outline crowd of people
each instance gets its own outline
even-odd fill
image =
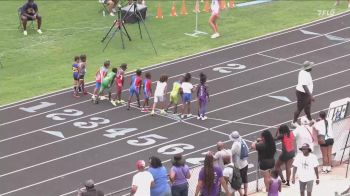
[[[320,171],[325,174],[331,172],[331,164],[332,160],[330,154],[332,147],[333,133],[331,125],[325,117],[326,113],[323,111],[319,113],[319,117],[316,122],[310,121],[304,116],[301,120],[301,125],[294,130],[290,130],[288,126],[284,124],[277,129],[275,136],[268,130],[264,130],[258,138],[249,147],[246,142],[240,135],[238,131],[233,131],[229,136],[231,142],[231,148],[227,149],[224,142],[219,141],[217,144],[217,152],[208,151],[205,155],[204,164],[195,178],[198,179],[194,195],[197,196],[217,196],[222,195],[233,196],[236,192],[241,196],[247,196],[248,192],[248,159],[250,150],[256,150],[258,154],[259,169],[262,175],[266,193],[269,196],[278,196],[283,191],[281,187],[290,187],[298,178],[300,189],[300,196],[311,196],[314,183],[320,184],[319,171],[319,164],[317,156],[313,153],[317,147],[321,149],[323,160],[323,165]],[[186,164],[183,154],[177,154],[173,156],[169,170],[163,166],[161,160],[155,156],[150,157],[147,165],[145,160],[137,160],[136,165],[138,173],[133,176],[131,187],[131,195],[138,196],[189,196],[189,183],[188,181],[191,177],[190,167]],[[281,153],[278,153],[276,145],[281,140],[282,146]],[[281,165],[285,165],[286,177],[284,177]]]
[[[127,110],[130,110],[131,106],[131,101],[135,95],[137,103],[142,112],[150,112],[152,116],[156,114],[156,110],[158,105],[161,114],[166,114],[171,107],[173,107],[173,113],[178,114],[177,108],[180,99],[182,102],[182,113],[180,114],[181,118],[191,117],[191,108],[192,94],[195,93],[198,101],[197,119],[205,120],[207,119],[206,112],[207,104],[209,101],[209,92],[207,84],[206,86],[207,77],[204,73],[200,73],[199,76],[200,83],[195,87],[191,82],[192,76],[189,72],[172,83],[172,91],[170,91],[168,104],[166,99],[168,83],[168,75],[163,74],[156,83],[156,87],[153,93],[152,88],[152,76],[150,72],[146,72],[143,78],[141,69],[137,69],[134,75],[132,75],[129,90],[129,94],[127,102]],[[122,92],[124,84],[124,76],[127,69],[127,64],[123,63],[117,68],[113,67],[110,71],[111,62],[107,59],[97,71],[95,75],[95,87],[93,92],[92,99],[95,104],[98,104],[106,90],[107,92],[109,101],[115,106],[119,104],[124,104],[125,102],[122,98]],[[86,71],[86,55],[74,56],[74,63],[72,64],[73,76],[73,96],[79,98],[81,93],[85,95],[88,94],[85,88],[85,84],[84,79]],[[150,99],[153,95],[153,104],[150,108]],[[140,101],[141,94],[143,94],[143,106]],[[112,97],[112,92],[115,88],[115,97]]]

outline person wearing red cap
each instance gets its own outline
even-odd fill
[[[136,168],[137,166],[138,173],[133,176],[131,192],[131,195],[136,196],[150,196],[150,189],[153,185],[154,187],[154,181],[153,177],[151,173],[145,170],[145,161],[141,160],[138,160],[136,163]]]

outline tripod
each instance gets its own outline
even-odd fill
[[[125,49],[125,47],[123,35],[127,36],[130,42],[131,40],[131,38],[124,24],[124,17],[122,20],[121,15],[121,5],[118,5],[117,18],[113,23],[109,30],[105,36],[101,41],[102,43],[106,40],[108,36],[112,31],[114,27],[116,28],[113,32],[102,51],[104,51],[109,44],[110,42],[117,32],[121,33],[120,34],[122,44],[122,48]]]
[[[129,13],[132,8],[133,8],[133,12],[132,14],[127,17],[129,17],[133,15],[135,15],[136,16],[139,30],[141,40],[143,38],[142,35],[141,27],[140,22],[141,20],[141,24],[142,23],[147,34],[153,48],[156,55],[158,55],[152,39],[149,32],[147,27],[142,16],[140,12],[137,8],[137,1],[134,0],[131,5],[128,11]]]

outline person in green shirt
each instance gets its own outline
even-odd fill
[[[170,106],[174,105],[174,114],[178,113],[177,112],[177,108],[178,102],[181,92],[181,85],[183,78],[182,76],[181,79],[179,81],[175,81],[173,84],[173,86],[172,90],[170,94],[170,102],[167,107],[166,110],[167,111],[169,107],[172,107]]]
[[[111,100],[111,87],[112,87],[115,80],[115,77],[118,70],[117,68],[113,68],[111,73],[110,71],[103,80],[101,84],[101,87],[96,97],[96,98],[93,99],[93,101],[96,105],[98,103],[99,97],[102,93],[103,95],[103,92],[106,88],[108,91],[108,98],[110,102]]]

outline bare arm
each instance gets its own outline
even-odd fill
[[[228,189],[227,182],[223,176],[220,178],[221,185],[224,189],[227,196],[230,196],[231,195]]]
[[[297,167],[293,167],[292,181],[293,185],[295,182],[295,175],[297,171]]]
[[[307,86],[308,85],[304,85],[302,86],[306,94],[311,97],[311,100],[314,101],[314,97],[313,96],[310,92]]]
[[[314,167],[315,174],[317,178],[316,180],[316,184],[319,184],[319,178],[318,167]]]
[[[195,196],[198,196],[201,189],[202,189],[203,185],[203,181],[199,180],[198,181],[195,192]]]

